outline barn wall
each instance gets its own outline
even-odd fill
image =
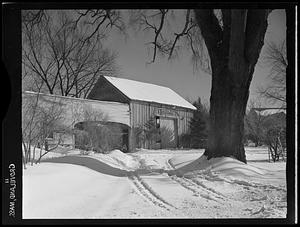
[[[103,77],[101,76],[89,94],[87,98],[88,99],[104,101],[108,101],[125,103],[129,103],[129,99],[120,91],[109,82]]]
[[[157,115],[159,116],[163,116],[176,119],[177,120],[178,136],[182,135],[184,133],[189,133],[189,124],[190,120],[193,116],[193,110],[178,107],[174,107],[162,104],[145,102],[139,101],[132,101],[130,104],[130,119],[131,129],[140,126],[145,125],[149,120]],[[131,134],[130,137],[132,141],[130,141],[131,147],[135,146],[134,145],[134,141],[133,134]]]
[[[187,133],[189,130],[189,122],[193,115],[193,114],[192,110],[184,109],[185,108],[176,107],[175,109],[170,106],[162,104],[133,101],[130,104],[130,110],[131,114],[130,119],[131,123],[131,127],[136,127],[142,125],[143,125],[153,117],[157,115],[164,116],[172,118],[177,119],[178,125],[178,134],[180,135],[183,133]],[[164,111],[159,111],[162,109]],[[163,112],[167,112],[166,114]],[[161,114],[159,113],[162,112]]]
[[[144,125],[153,117],[158,116],[163,116],[176,119],[177,123],[178,135],[189,132],[189,122],[193,115],[193,110],[177,107],[173,107],[168,105],[138,101],[131,101],[130,104],[84,99],[75,98],[44,94],[39,94],[39,99],[40,105],[48,107],[54,104],[61,107],[64,111],[62,121],[62,125],[73,127],[77,122],[85,121],[84,116],[84,110],[90,109],[90,110],[103,113],[108,116],[108,121],[121,123],[130,126],[132,128]],[[24,92],[22,95],[22,102],[25,103],[31,100],[37,96],[37,93],[29,92]],[[135,145],[132,130],[130,130],[129,141],[129,148],[133,149]]]
[[[84,112],[87,110],[95,115],[99,114],[100,119],[102,114],[106,115],[106,121],[116,122],[124,124],[130,126],[129,113],[129,105],[121,103],[92,100],[76,98],[62,96],[43,94],[39,94],[39,105],[50,108],[54,105],[62,109],[62,113],[61,124],[67,126],[72,127],[77,123],[85,120]],[[34,101],[38,93],[28,92],[23,92],[22,95],[22,102],[25,103],[30,101]]]

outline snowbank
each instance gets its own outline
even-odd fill
[[[176,157],[168,161],[176,170],[175,172],[181,175],[191,172],[197,172],[199,173],[208,172],[208,171],[221,173],[224,176],[238,176],[242,177],[247,176],[253,176],[262,175],[266,172],[256,167],[239,161],[233,158],[227,157],[213,158],[208,161],[206,156],[202,155],[201,157],[193,161],[188,164],[184,165],[187,161],[182,157]]]
[[[171,174],[175,174],[181,176],[197,177],[202,175],[212,175],[217,176],[218,179],[230,179],[234,181],[253,181],[265,184],[277,185],[285,189],[286,169],[286,162],[269,162],[267,148],[246,148],[247,165],[233,158],[227,157],[213,158],[207,161],[207,157],[203,155],[199,158],[193,157],[194,156],[187,157],[183,155],[176,156],[170,159],[169,163],[175,170],[171,171]]]
[[[134,170],[138,168],[139,168],[140,164],[138,159],[119,150],[114,150],[107,154],[96,153],[92,153],[87,156],[89,156],[95,158],[108,164],[114,167],[126,170]]]
[[[107,154],[102,154],[91,152],[85,155],[80,154],[80,150],[71,150],[65,155],[47,160],[38,165],[30,166],[23,172],[23,218],[169,218],[173,217],[178,218],[285,218],[286,211],[285,162],[274,163],[266,161],[268,156],[266,149],[252,149],[246,150],[248,165],[229,157],[215,158],[208,160],[203,154],[203,150],[142,150],[135,153],[124,153],[119,150],[115,150]]]
[[[131,188],[126,178],[115,177],[107,174],[102,174],[89,168],[86,168],[82,166],[58,163],[43,163],[34,166],[30,166],[24,171],[23,182],[23,218],[96,218],[110,216],[114,212],[111,210],[124,202],[129,198]]]
[[[117,150],[112,150],[108,155],[114,159],[119,163],[125,167],[125,168],[130,169],[135,169],[139,167],[139,160],[132,156],[122,152],[123,151]]]
[[[94,158],[98,160],[108,164],[114,167],[126,170],[134,170],[138,168],[139,168],[140,164],[139,160],[133,156],[124,153],[119,150],[114,150],[109,153],[105,154],[100,153],[96,153],[92,151],[83,151],[79,149],[75,149],[62,146],[58,146],[57,148],[50,152],[46,153],[44,149],[35,148],[35,150],[31,147],[31,158],[32,156],[34,161],[35,161],[39,159],[40,155],[44,155],[43,156],[40,161],[45,161],[57,158],[69,156],[74,156],[89,157]]]

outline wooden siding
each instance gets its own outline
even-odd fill
[[[175,107],[162,104],[146,102],[139,101],[133,100],[130,104],[130,122],[131,128],[133,128],[145,125],[150,119],[156,116],[160,110],[170,113],[168,114],[159,114],[159,116],[164,117],[173,118],[176,120],[177,136],[179,136],[185,133],[188,133],[190,129],[189,125],[190,121],[193,116],[193,110],[188,109],[179,107]],[[136,145],[134,135],[131,129],[129,139],[129,146],[132,151]],[[146,143],[145,145],[144,143],[143,148],[148,148]]]
[[[162,114],[159,116],[164,116],[172,118],[177,119],[178,127],[178,135],[189,132],[189,124],[190,120],[193,116],[193,110],[186,109],[178,107],[173,108],[169,106],[163,104],[151,103],[136,101],[132,101],[130,104],[130,113],[131,111],[130,117],[131,127],[137,127],[143,125],[144,125],[153,117],[157,116],[157,114],[159,110],[163,109],[174,114],[170,115],[166,114]]]
[[[115,87],[103,77],[101,76],[98,80],[93,88],[89,94],[87,98],[88,99],[104,101],[111,101],[115,102],[128,103],[129,105],[129,100],[127,96],[126,96],[119,90]]]

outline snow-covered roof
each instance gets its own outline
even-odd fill
[[[281,112],[286,114],[286,110],[284,109],[265,109],[263,110],[255,110],[256,113],[264,116],[271,115],[276,113],[280,113]]]
[[[104,76],[110,83],[118,89],[131,100],[136,100],[143,101],[160,103],[165,104],[182,107],[192,109],[197,109],[192,104],[187,101],[174,91],[172,89],[162,86],[128,79],[113,77]]]

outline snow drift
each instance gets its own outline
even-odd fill
[[[286,214],[285,162],[276,163],[268,162],[267,149],[246,150],[248,165],[228,157],[208,159],[203,154],[204,150],[141,150],[135,153],[122,153],[119,149],[106,154],[90,152],[84,156],[79,150],[73,150],[56,157],[45,155],[45,160],[40,164],[28,167],[23,173],[23,218],[162,218],[284,218]]]
[[[266,173],[266,172],[256,167],[239,161],[233,158],[227,157],[211,158],[213,159],[208,160],[206,156],[202,155],[201,157],[187,164],[185,163],[188,161],[182,162],[182,157],[173,158],[169,160],[170,164],[176,169],[175,173],[182,175],[186,174],[190,172],[196,172],[201,173],[209,171],[214,172],[222,173],[223,176],[253,176],[262,175]]]

